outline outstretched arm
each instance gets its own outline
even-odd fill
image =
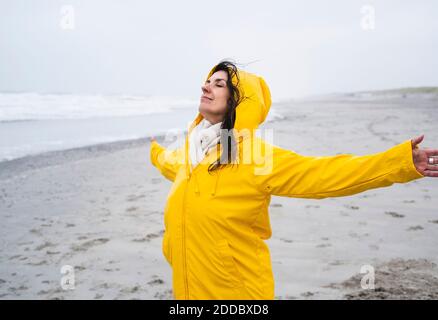
[[[406,141],[383,152],[361,156],[350,154],[343,154],[332,156],[321,156],[317,157],[301,155],[272,145],[272,152],[264,155],[265,159],[271,159],[273,165],[263,174],[254,174],[256,183],[262,191],[274,195],[303,198],[313,198],[318,199],[330,197],[350,196],[371,189],[390,186],[395,183],[405,183],[426,176],[416,169],[413,158],[413,146],[411,140]]]

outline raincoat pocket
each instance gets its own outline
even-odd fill
[[[227,240],[224,239],[217,242],[217,246],[218,252],[224,267],[229,277],[230,283],[233,287],[237,288],[244,287],[243,278],[237,267]]]
[[[168,232],[165,232],[163,237],[162,244],[162,251],[167,261],[171,266],[172,264],[172,253],[170,241],[170,236],[169,238]]]

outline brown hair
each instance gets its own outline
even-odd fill
[[[227,85],[230,95],[228,100],[225,114],[221,126],[220,137],[220,141],[219,143],[227,147],[227,152],[222,152],[219,159],[218,159],[208,167],[208,172],[210,173],[215,170],[220,169],[231,163],[235,159],[237,148],[233,133],[236,117],[236,108],[243,99],[243,93],[239,89],[239,79],[238,70],[235,64],[228,60],[223,60],[213,68],[211,74],[212,74],[218,71],[225,71],[228,75]],[[236,79],[236,85],[232,81],[234,76]]]

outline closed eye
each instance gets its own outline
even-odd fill
[[[221,81],[227,82],[226,81],[225,79],[215,79],[215,82],[216,84],[220,82]],[[208,80],[205,82],[206,84],[210,83],[210,80]],[[222,84],[222,86],[218,85],[220,87],[224,87]]]

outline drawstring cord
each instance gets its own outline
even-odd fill
[[[219,176],[219,171],[221,170],[217,170],[216,174],[216,178],[213,190],[211,194],[213,196],[215,196],[218,184]]]

